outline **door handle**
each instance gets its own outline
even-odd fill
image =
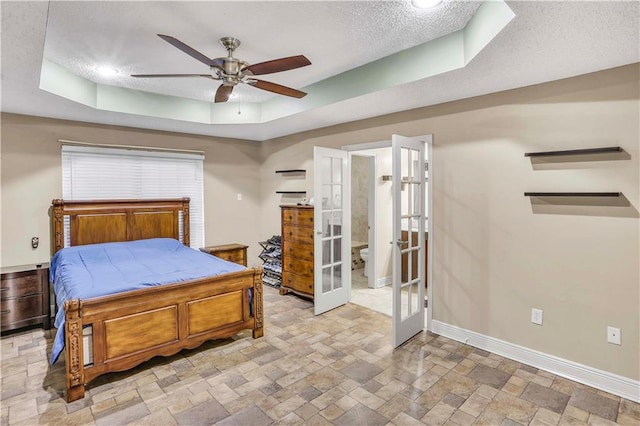
[[[397,240],[399,241],[395,242],[399,245],[407,244],[410,242],[408,241]]]
[[[318,235],[322,235],[322,231],[320,230],[321,231],[316,231],[317,236]]]

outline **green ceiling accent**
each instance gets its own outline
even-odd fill
[[[413,82],[462,68],[477,56],[516,15],[503,1],[487,1],[480,6],[465,28],[443,37],[396,53],[302,88],[309,94],[300,100],[277,95],[264,103],[239,103],[231,102],[218,104],[172,96],[163,95],[95,83],[74,74],[68,70],[45,59],[42,63],[40,89],[96,109],[200,123],[219,124],[263,123],[396,86]]]

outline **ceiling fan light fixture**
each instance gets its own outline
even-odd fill
[[[424,9],[428,9],[433,8],[441,4],[443,0],[411,0],[411,2],[414,7]]]

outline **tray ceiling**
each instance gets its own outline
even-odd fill
[[[83,121],[254,140],[264,140],[311,129],[548,81],[638,62],[640,57],[638,47],[640,4],[636,2],[509,2],[490,19],[482,16],[491,6],[481,2],[446,1],[434,10],[417,10],[407,1],[177,2],[2,2],[2,111]],[[310,92],[301,102],[242,85],[233,91],[238,95],[225,105],[211,103],[219,83],[209,79],[133,79],[131,73],[208,73],[207,67],[159,38],[156,34],[170,34],[211,57],[226,56],[217,39],[230,35],[243,41],[234,55],[250,63],[299,54],[309,57],[311,66],[262,77],[267,80]],[[77,90],[68,97],[68,92],[76,80],[96,93],[94,105]],[[115,78],[107,79],[97,73],[98,66],[109,66],[118,70]],[[500,25],[486,41],[480,42],[488,24],[500,21]],[[455,39],[457,33],[466,40],[460,44],[443,41]],[[193,120],[186,115],[193,109],[200,118]],[[467,52],[474,43],[480,43],[471,56]],[[495,15],[510,10],[512,17]]]

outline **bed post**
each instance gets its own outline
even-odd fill
[[[183,205],[182,209],[183,213],[183,244],[186,246],[190,246],[190,212],[189,208],[190,198],[188,197],[183,197],[182,201]]]
[[[79,299],[72,299],[65,302],[64,309],[66,314],[65,333],[65,344],[67,391],[67,402],[71,402],[83,398],[85,393],[84,372],[83,347],[82,328],[82,320],[80,316],[81,303]]]
[[[54,254],[58,251],[64,247],[63,230],[64,232],[63,213],[63,200],[59,199],[53,199],[52,204],[53,239],[53,249]]]
[[[253,281],[254,295],[254,304],[255,322],[252,334],[253,338],[258,338],[264,336],[263,325],[264,321],[263,304],[263,295],[262,276],[262,272],[261,268],[254,268],[254,277]]]

